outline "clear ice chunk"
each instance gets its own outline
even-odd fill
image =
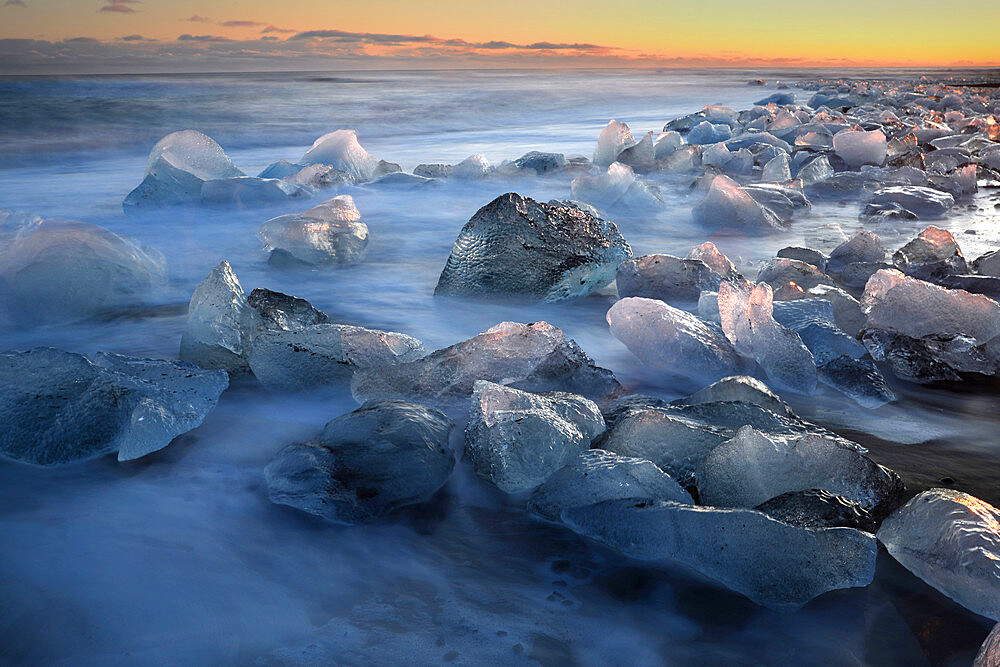
[[[486,380],[532,392],[553,391],[568,391],[601,402],[622,389],[611,371],[597,366],[574,341],[566,337],[563,331],[545,321],[528,324],[503,322],[470,339],[431,353],[416,361],[357,371],[352,381],[352,394],[360,401],[375,398],[409,398],[450,406],[465,402],[472,393],[476,380]]]
[[[627,556],[641,560],[669,560],[684,564],[761,605],[777,609],[795,609],[817,596],[835,589],[868,586],[874,579],[877,545],[873,535],[850,528],[801,528],[777,521],[756,510],[711,508],[666,501],[628,500],[609,501],[562,511],[563,521],[573,530],[617,549]]]
[[[691,495],[671,477],[647,460],[622,456],[599,449],[592,449],[581,454],[551,476],[535,490],[528,502],[528,512],[552,522],[560,522],[563,509],[585,506],[608,500],[627,499],[669,500],[681,503],[692,503]]]
[[[445,414],[427,407],[402,401],[371,401],[353,412],[330,421],[316,438],[306,442],[289,445],[277,453],[264,470],[270,500],[340,524],[370,524],[399,507],[425,502],[444,485],[454,468],[455,458],[449,446],[449,434],[454,424]]]
[[[703,503],[716,506],[753,508],[786,492],[821,489],[858,503],[869,511],[884,512],[894,510],[903,487],[898,475],[872,461],[863,449],[847,441],[818,434],[794,435],[767,434],[745,425],[729,440],[719,445],[705,458],[698,488]]]
[[[75,462],[117,451],[119,461],[135,459],[165,447],[176,437],[200,425],[228,385],[228,377],[222,371],[206,371],[185,362],[143,359],[99,352],[92,362],[82,355],[51,348],[37,348],[26,352],[8,352],[0,354],[0,431],[0,455],[22,462],[44,466]]]
[[[324,135],[318,138],[298,162],[303,165],[322,164],[328,165],[348,173],[355,181],[360,182],[370,180],[374,175],[379,162],[377,158],[366,151],[359,143],[356,131],[351,129],[340,129]]]
[[[166,263],[162,254],[101,227],[65,220],[44,220],[28,227],[3,244],[0,250],[0,293],[6,292],[12,322],[66,322],[94,317],[114,310],[143,304],[155,297],[166,283]]]
[[[589,449],[592,439],[605,430],[604,420],[597,405],[582,396],[561,392],[534,394],[491,382],[479,381],[474,386],[469,421],[465,431],[465,458],[470,461],[476,474],[507,493],[518,493],[532,490],[561,468]]]
[[[318,267],[339,266],[358,262],[367,246],[369,231],[350,195],[339,195],[300,214],[289,214],[276,217],[262,224],[257,234],[271,255],[271,261],[284,266],[299,265]]]
[[[921,579],[965,607],[978,614],[1000,621],[1000,510],[980,499],[956,490],[937,488],[920,493],[883,522],[877,536],[894,558]]]
[[[701,380],[712,380],[740,373],[746,366],[719,328],[689,313],[658,300],[639,297],[629,297],[620,300],[611,307],[606,315],[612,335],[626,345],[631,352],[644,362],[678,376]]]
[[[267,329],[256,334],[248,355],[248,364],[254,375],[264,386],[274,390],[298,391],[347,383],[358,368],[375,368],[383,365],[417,360],[425,354],[422,344],[419,340],[403,334],[340,324],[316,324],[291,330]]]
[[[858,167],[862,165],[883,165],[887,156],[887,140],[885,134],[880,130],[865,131],[861,130],[844,130],[835,134],[833,138],[833,146],[836,154],[852,167]]]

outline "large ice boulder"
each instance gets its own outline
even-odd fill
[[[368,402],[357,410],[330,421],[317,437],[304,443],[292,444],[279,451],[264,470],[270,500],[340,524],[369,524],[397,508],[426,501],[444,485],[454,468],[455,460],[448,441],[453,422],[439,411],[412,403],[391,400]]]
[[[719,445],[705,458],[699,490],[703,502],[715,506],[752,508],[787,492],[821,489],[858,503],[867,510],[883,516],[898,506],[903,487],[898,475],[872,461],[863,449],[847,441],[817,434],[788,436],[763,433],[746,425],[731,439]]]
[[[616,161],[619,154],[625,149],[635,145],[636,143],[627,124],[612,119],[600,133],[593,157],[593,163],[599,167],[607,167]]]
[[[1000,620],[1000,510],[976,497],[954,490],[937,488],[921,493],[884,521],[878,533],[878,538],[894,558],[927,583],[972,611],[995,620]]]
[[[477,381],[473,392],[469,421],[465,431],[465,458],[469,460],[478,476],[491,482],[506,493],[517,493],[531,490],[590,447],[591,441],[606,428],[598,405],[581,396],[562,392],[534,394],[486,381]]]
[[[589,505],[608,500],[627,499],[669,500],[684,503],[692,503],[691,495],[671,477],[647,460],[621,456],[599,449],[591,449],[581,454],[551,476],[542,484],[536,488],[527,505],[529,512],[549,521],[560,522],[563,509]]]
[[[176,437],[200,425],[228,385],[228,377],[222,371],[207,371],[183,362],[143,359],[99,352],[92,361],[81,355],[52,348],[38,348],[25,352],[7,352],[0,355],[0,456],[36,465],[55,465],[93,458],[117,451],[119,461],[135,459],[165,447]]]
[[[270,262],[282,266],[303,266],[320,267],[339,266],[358,262],[368,244],[368,227],[363,221],[351,195],[339,195],[300,214],[287,214],[269,220],[260,227],[258,235],[271,255]]]
[[[694,220],[698,223],[706,226],[739,230],[774,231],[782,228],[782,224],[778,216],[755,200],[734,181],[726,176],[718,175],[712,181],[706,196],[692,211]]]
[[[956,202],[951,194],[930,187],[907,185],[900,185],[881,188],[874,193],[869,203],[875,206],[885,206],[896,204],[915,215],[921,219],[930,219],[943,218]]]
[[[881,166],[885,162],[887,155],[887,140],[885,134],[880,130],[865,131],[861,130],[842,130],[833,136],[833,146],[836,153],[846,163],[852,167],[858,167],[862,165],[876,165]]]
[[[153,298],[166,283],[165,259],[160,253],[100,227],[65,220],[45,220],[24,229],[0,248],[0,296],[0,320],[5,319],[3,302],[7,300],[8,318],[14,321],[43,322],[62,322],[89,318],[118,309],[142,304]]]
[[[326,134],[318,138],[298,162],[303,165],[322,164],[329,165],[350,175],[355,181],[360,182],[370,180],[374,175],[380,161],[364,149],[360,144],[355,130],[347,129],[341,129]]]
[[[201,198],[203,186],[207,181],[245,176],[233,163],[220,146],[213,139],[195,130],[184,130],[169,134],[156,143],[148,158],[143,181],[126,196],[123,205],[126,212],[139,207],[183,204],[198,202]]]
[[[239,281],[228,262],[223,259],[195,290],[189,304],[187,325],[181,339],[180,358],[208,369],[222,369],[234,374],[249,371],[247,358],[253,338],[263,323],[260,314],[249,304]]]
[[[746,596],[758,604],[777,609],[795,609],[817,596],[835,589],[868,586],[874,577],[878,545],[871,534],[848,528],[803,528],[782,523],[754,510],[713,508],[666,501],[630,500],[608,500],[589,506],[564,509],[562,519],[571,529],[617,549],[627,556],[642,560],[667,560],[681,563]]]
[[[618,301],[609,310],[606,316],[612,335],[623,343],[642,361],[677,376],[709,381],[740,373],[746,366],[720,328],[695,316],[658,300],[639,297],[628,297]]]
[[[690,304],[697,302],[702,291],[717,291],[723,276],[699,259],[684,259],[664,254],[652,254],[624,261],[618,268],[616,275],[616,287],[620,298],[635,296],[657,299],[670,303]]]
[[[510,192],[499,197],[479,210],[461,230],[435,289],[435,295],[458,295],[495,298],[518,298],[539,301],[556,301],[585,295],[611,282],[620,263],[632,256],[632,251],[614,223],[597,218],[579,208],[567,206],[553,206]]]
[[[886,251],[878,236],[867,230],[859,230],[855,234],[832,250],[826,267],[830,273],[841,274],[847,266],[858,263],[875,264],[882,263],[885,259]]]
[[[419,340],[403,334],[341,324],[317,324],[289,330],[266,329],[257,334],[252,343],[247,359],[254,376],[266,387],[279,390],[302,390],[348,383],[356,370],[362,368],[375,368],[383,365],[417,360],[425,354],[422,344]]]
[[[982,344],[1000,334],[1000,304],[990,298],[956,289],[949,289],[907,276],[897,270],[886,269],[876,272],[867,283],[862,301],[862,307],[867,316],[867,328],[892,330],[914,338],[936,335],[965,335]]]
[[[779,324],[773,317],[773,293],[770,285],[763,283],[739,285],[724,281],[720,286],[718,301],[720,317],[723,331],[737,353],[757,362],[765,372],[773,385],[779,388],[810,395],[815,389],[817,380],[815,359],[798,334],[793,330]]]
[[[568,391],[601,402],[622,389],[611,371],[595,365],[582,349],[560,329],[546,322],[523,323],[503,322],[472,338],[431,353],[419,360],[367,370],[358,370],[352,381],[352,392],[358,400],[393,397],[419,400],[451,406],[469,399],[477,380],[487,380],[531,392]]]

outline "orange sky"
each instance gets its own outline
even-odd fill
[[[821,2],[781,0],[618,0],[509,0],[502,2],[375,0],[367,2],[332,0],[245,0],[240,3],[217,0],[0,0],[0,37],[53,42],[86,36],[115,46],[103,55],[85,54],[83,58],[112,58],[132,51],[150,59],[193,58],[228,53],[227,57],[291,58],[298,64],[307,62],[312,51],[319,66],[339,59],[357,66],[387,58],[437,65],[452,60],[456,65],[537,64],[547,59],[558,65],[782,64],[803,65],[1000,65],[1000,43],[995,22],[1000,0],[973,3],[888,0],[840,0]],[[10,44],[0,50],[8,70],[33,50],[30,43]],[[295,40],[296,33],[323,30],[341,31],[333,37]],[[392,35],[403,37],[435,36],[436,40],[391,39]],[[458,39],[472,44],[445,42]]]

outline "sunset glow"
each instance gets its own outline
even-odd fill
[[[152,71],[222,69],[343,69],[449,67],[776,66],[984,66],[1000,64],[1000,46],[982,5],[902,1],[818,3],[772,0],[766,3],[708,0],[696,3],[630,0],[612,5],[594,0],[545,2],[470,3],[447,0],[427,4],[389,0],[367,3],[307,0],[290,0],[279,7],[261,0],[249,0],[236,6],[211,0],[160,2],[153,0],[6,0],[0,10],[0,53],[7,72],[148,69]]]

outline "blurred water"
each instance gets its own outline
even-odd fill
[[[225,664],[507,662],[606,664],[959,664],[970,659],[989,627],[915,579],[884,556],[872,588],[828,594],[795,614],[768,613],[688,572],[639,567],[561,530],[531,522],[516,505],[483,487],[463,464],[431,505],[407,510],[376,527],[336,528],[269,504],[261,483],[261,467],[284,444],[311,436],[328,420],[356,407],[351,397],[279,396],[240,386],[226,393],[204,425],[155,455],[124,465],[106,459],[55,471],[0,464],[0,662],[36,664]],[[192,127],[215,137],[244,171],[254,174],[275,159],[298,159],[318,135],[341,127],[355,128],[368,150],[407,169],[421,162],[455,162],[480,151],[495,163],[538,149],[590,156],[599,130],[613,117],[629,123],[636,136],[712,102],[744,108],[775,89],[746,86],[752,72],[579,71],[575,72],[413,72],[1,79],[0,84],[0,207],[99,224],[155,247],[167,257],[170,284],[160,303],[147,312],[115,320],[0,332],[0,350],[52,345],[89,354],[99,350],[175,359],[191,291],[221,258],[231,261],[246,290],[261,286],[305,297],[339,321],[409,333],[433,349],[467,338],[502,320],[553,322],[630,388],[671,398],[682,391],[646,369],[608,333],[604,315],[613,298],[610,291],[571,303],[539,306],[442,302],[431,296],[458,230],[478,208],[508,190],[544,200],[569,195],[569,176],[451,183],[414,193],[351,189],[372,237],[364,262],[329,272],[284,272],[269,267],[254,233],[261,221],[309,206],[302,200],[265,210],[172,209],[124,218],[120,200],[140,180],[149,149],[164,133]],[[1000,499],[995,390],[964,394],[901,387],[902,401],[870,413],[834,393],[792,402],[801,413],[857,437],[918,489],[948,475],[961,487],[995,503]],[[669,206],[655,215],[613,216],[637,253],[681,253],[710,238],[749,273],[784,245],[807,244],[829,251],[836,241],[817,239],[817,227],[838,223],[848,235],[857,227],[857,203],[820,203],[786,234],[772,237],[710,236],[690,223],[690,181],[662,182]],[[1000,230],[984,211],[974,207],[948,219],[963,246],[970,257],[1000,245]],[[916,224],[886,237],[893,250],[921,229]],[[452,436],[460,449],[461,423]]]

